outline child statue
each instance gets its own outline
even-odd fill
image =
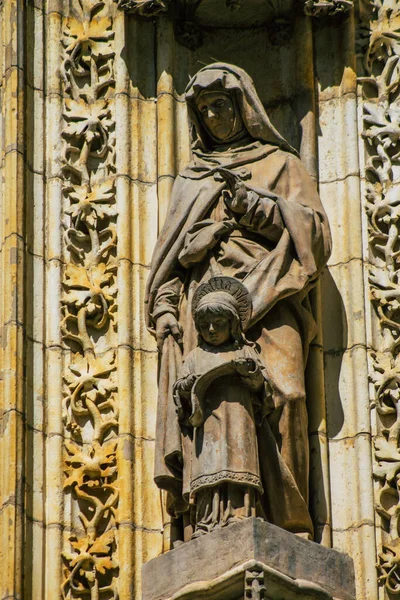
[[[193,426],[193,440],[190,457],[186,457],[184,468],[184,494],[190,503],[194,531],[193,538],[246,517],[264,516],[260,500],[263,490],[260,468],[257,435],[257,427],[271,409],[269,386],[262,364],[253,344],[246,340],[243,330],[251,314],[251,298],[244,285],[237,280],[229,277],[214,277],[197,289],[192,306],[194,320],[198,335],[198,346],[189,353],[184,363],[181,377],[174,385],[174,397],[181,425]]]

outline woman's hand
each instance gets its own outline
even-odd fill
[[[226,182],[229,189],[224,191],[224,199],[228,207],[236,214],[242,215],[247,212],[247,199],[248,195],[246,187],[240,177],[230,170],[221,168],[218,172]]]
[[[228,193],[224,195],[224,200],[228,207],[236,214],[240,215],[244,215],[247,211],[247,190],[242,182],[238,182],[235,186],[233,192]]]
[[[176,318],[173,314],[169,313],[165,313],[158,318],[156,324],[156,333],[157,347],[160,353],[162,350],[163,344],[165,339],[171,334],[182,349],[183,342],[182,337],[182,330],[180,325]]]

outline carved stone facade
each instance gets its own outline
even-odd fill
[[[154,247],[165,219],[174,181],[187,164],[191,153],[184,92],[190,78],[203,67],[219,61],[239,66],[249,73],[272,124],[297,151],[311,178],[316,181],[333,237],[333,252],[309,301],[319,329],[310,346],[306,376],[310,470],[310,512],[317,543],[343,551],[354,560],[357,600],[391,600],[400,593],[399,479],[399,245],[398,192],[400,176],[399,144],[400,10],[398,3],[385,0],[358,3],[342,0],[283,2],[220,0],[189,2],[182,0],[0,0],[0,291],[0,555],[1,561],[0,598],[35,600],[132,600],[140,600],[149,582],[142,582],[142,565],[169,550],[182,535],[182,524],[170,518],[167,494],[154,484],[158,355],[155,341],[145,326],[144,297]],[[240,579],[244,598],[269,598],[273,593],[258,564],[243,562]],[[294,574],[287,588],[294,596],[303,589]],[[205,595],[208,582],[197,582],[197,593]]]

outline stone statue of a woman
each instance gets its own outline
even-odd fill
[[[157,485],[168,492],[168,509],[172,516],[187,515],[188,506],[184,494],[184,466],[192,455],[193,431],[190,426],[181,427],[176,415],[172,392],[184,359],[197,345],[197,335],[192,313],[193,298],[199,285],[216,276],[232,277],[243,283],[251,296],[252,312],[245,329],[246,338],[253,343],[259,354],[272,389],[273,409],[265,420],[275,443],[271,445],[270,434],[259,435],[260,476],[263,490],[261,501],[266,519],[290,531],[311,537],[313,529],[308,510],[308,487],[309,459],[304,374],[309,344],[317,332],[308,304],[308,292],[315,282],[330,254],[329,226],[314,184],[296,153],[272,126],[258,97],[252,81],[244,71],[232,65],[217,63],[201,69],[189,83],[186,92],[193,160],[177,177],[172,192],[167,218],[155,248],[148,282],[146,306],[149,327],[156,335],[161,354],[160,358],[155,477]],[[192,534],[188,525],[184,539],[189,539]]]

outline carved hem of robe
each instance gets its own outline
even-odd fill
[[[194,496],[199,489],[207,487],[212,487],[226,482],[243,486],[250,486],[256,488],[262,495],[263,491],[261,483],[260,477],[252,473],[242,472],[224,470],[213,474],[204,475],[192,480],[190,485],[191,491],[191,496]]]

